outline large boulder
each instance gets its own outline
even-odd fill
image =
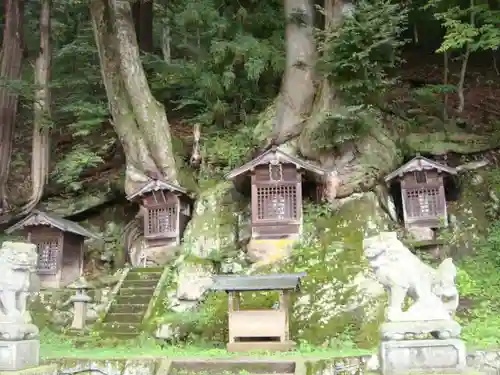
[[[176,270],[174,284],[176,289],[171,291],[170,296],[172,310],[180,312],[194,308],[210,286],[214,272],[214,263],[221,264],[223,269],[229,272],[241,269],[242,255],[239,249],[239,229],[238,229],[240,205],[234,198],[235,192],[231,182],[223,182],[215,184],[201,193],[196,202],[193,211],[193,217],[186,229],[180,257],[176,260]]]
[[[183,254],[206,259],[212,257],[219,257],[224,251],[236,248],[238,240],[238,203],[233,200],[234,190],[231,182],[222,182],[202,192],[196,202],[193,211],[193,217],[189,223],[184,233]]]
[[[292,325],[297,337],[310,343],[321,344],[328,344],[351,330],[358,345],[371,346],[378,338],[378,325],[383,313],[380,303],[384,298],[384,291],[381,285],[373,279],[368,265],[363,255],[362,243],[364,238],[389,228],[392,222],[382,207],[376,194],[372,192],[354,195],[339,202],[340,207],[333,212],[324,207],[316,207],[310,208],[304,222],[305,235],[298,246],[293,250],[291,258],[278,269],[284,272],[306,272],[307,276],[302,281],[302,292],[294,306]]]
[[[334,210],[326,206],[305,206],[304,235],[294,247],[289,258],[258,269],[252,268],[250,272],[266,273],[277,272],[306,272],[307,276],[302,281],[302,291],[296,300],[291,321],[293,339],[305,341],[312,344],[330,344],[330,341],[340,338],[348,332],[353,333],[358,344],[370,346],[378,339],[378,324],[382,317],[380,303],[383,299],[383,288],[370,277],[368,265],[363,258],[362,242],[364,237],[388,229],[392,222],[380,204],[376,194],[372,192],[354,195],[339,202],[339,208]],[[203,320],[192,325],[191,334],[203,338],[224,342],[227,338],[227,293],[209,293],[200,306],[199,313]],[[242,304],[247,308],[270,308],[276,303],[277,293],[264,292],[260,293],[243,293]]]
[[[500,184],[492,171],[485,169],[475,171],[465,172],[455,181],[456,200],[447,202],[447,208],[450,221],[450,227],[446,230],[441,232],[440,235],[449,246],[448,252],[452,255],[456,255],[460,256],[471,254],[475,245],[485,235],[490,223],[488,215],[500,209],[494,205],[500,202],[495,202],[495,198],[500,199]]]

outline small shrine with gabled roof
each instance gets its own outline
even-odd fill
[[[400,184],[402,207],[405,228],[420,227],[435,228],[446,227],[448,223],[446,197],[444,183],[444,177],[457,174],[457,170],[453,168],[424,157],[420,155],[418,155],[405,164],[385,177],[385,181],[389,184],[396,183]]]
[[[138,202],[144,209],[144,237],[149,247],[155,246],[176,245],[180,244],[183,232],[191,216],[192,200],[187,190],[181,187],[162,180],[151,180],[138,190],[126,197],[130,201]]]
[[[78,279],[83,274],[84,260],[84,241],[89,238],[96,239],[100,238],[77,223],[38,210],[34,210],[26,217],[6,230],[8,234],[18,231],[22,231],[26,237],[27,241],[37,245],[38,256],[37,273],[40,279],[41,287],[46,288],[62,288]]]
[[[214,291],[225,291],[228,295],[228,339],[227,350],[231,352],[245,352],[259,350],[264,351],[286,351],[293,350],[297,344],[290,338],[289,328],[290,324],[291,294],[300,291],[300,282],[303,277],[307,276],[306,273],[288,274],[250,275],[219,275],[214,277],[214,282],[210,289]],[[266,291],[279,291],[279,299],[272,309],[244,309],[241,303],[241,293],[251,292],[253,296],[258,292]]]
[[[323,169],[290,155],[274,146],[242,166],[229,173],[226,178],[233,181],[238,190],[251,186],[251,215],[252,237],[258,239],[287,238],[300,234],[302,227],[303,182],[307,176],[312,182],[315,177],[324,177],[328,172]]]

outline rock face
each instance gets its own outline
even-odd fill
[[[178,273],[176,297],[179,301],[191,301],[191,302],[200,300],[205,292],[212,284],[213,269],[209,265],[197,264],[184,264],[180,266]]]
[[[196,306],[211,284],[214,271],[211,261],[221,263],[221,272],[240,272],[245,261],[243,254],[238,251],[240,238],[239,223],[241,221],[240,204],[234,200],[234,190],[231,182],[223,182],[217,184],[201,193],[193,210],[193,216],[186,229],[180,257],[176,261],[177,274],[175,282],[177,290],[170,292],[171,306],[174,311],[183,312]]]
[[[330,212],[315,212],[318,208],[312,208],[307,214],[304,221],[304,235],[289,260],[282,265],[280,270],[291,272],[305,271],[308,275],[302,281],[302,292],[294,307],[294,319],[292,323],[296,337],[312,343],[326,344],[353,323],[357,326],[356,339],[360,345],[370,345],[377,340],[378,331],[380,296],[384,294],[382,286],[370,277],[368,266],[363,257],[362,244],[364,237],[387,228],[391,220],[380,205],[375,193],[370,192],[363,194],[356,194],[339,202],[340,208]]]
[[[207,190],[201,193],[195,204],[193,211],[193,217],[185,230],[184,237],[183,254],[186,254],[201,258],[216,257],[220,253],[228,249],[237,247],[238,237],[238,204],[232,200],[232,183],[228,182],[222,182]]]

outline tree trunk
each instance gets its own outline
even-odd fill
[[[21,210],[20,215],[24,215],[30,212],[39,202],[43,195],[45,186],[48,181],[49,170],[51,115],[51,103],[50,86],[52,53],[51,46],[51,0],[41,0],[40,28],[40,51],[35,66],[35,73],[34,118],[32,149],[32,160],[31,165],[32,187],[32,195],[29,201]]]
[[[298,144],[301,154],[310,159],[318,159],[320,156],[315,147],[312,147],[314,143],[310,136],[318,126],[322,118],[322,114],[326,112],[330,112],[341,104],[334,88],[327,78],[323,78],[319,86],[315,101],[313,105],[312,110],[305,127],[301,133]],[[325,24],[324,28],[330,36],[329,30],[333,30],[341,26],[343,18],[342,10],[344,4],[343,0],[325,0],[324,5]]]
[[[273,143],[281,144],[299,135],[303,128],[312,108],[315,92],[315,82],[314,67],[316,60],[316,49],[313,32],[313,8],[310,0],[285,0],[284,6],[286,17],[286,66],[280,94],[277,103],[277,112],[272,137]]]
[[[7,81],[12,80],[19,80],[21,76],[21,69],[23,49],[23,24],[24,0],[5,0],[5,23],[3,33],[3,40],[0,67],[0,74],[3,80]],[[18,100],[18,94],[5,87],[0,87],[0,212],[8,211],[7,192],[7,184],[11,157],[13,136],[17,112]]]
[[[151,93],[141,62],[129,2],[125,0],[91,0],[90,6],[94,32],[100,58],[101,71],[115,130],[124,148],[127,166],[126,172],[125,191],[129,195],[149,178],[162,178],[178,185],[176,165],[172,147],[169,124],[163,106],[155,100]]]
[[[346,141],[333,150],[322,152],[316,147],[313,135],[327,112],[334,112],[342,107],[342,102],[338,96],[334,84],[319,76],[319,83],[315,85],[314,76],[314,68],[316,56],[311,31],[313,22],[306,16],[300,27],[289,18],[301,8],[306,15],[312,10],[308,0],[285,0],[285,10],[288,20],[286,32],[286,41],[287,63],[281,91],[277,101],[264,111],[254,132],[254,136],[257,140],[280,145],[286,144],[287,150],[301,155],[330,171],[323,183],[326,189],[325,196],[330,202],[336,199],[343,198],[355,193],[369,190],[380,183],[381,178],[395,169],[402,163],[402,150],[418,153],[442,154],[459,150],[465,154],[488,150],[498,146],[498,142],[485,137],[466,133],[442,134],[437,133],[427,134],[422,139],[422,134],[401,134],[398,129],[406,129],[407,125],[402,118],[389,111],[384,111],[368,106],[364,114],[370,124],[367,134],[352,141]],[[325,0],[325,28],[337,28],[343,21],[344,16],[352,10],[352,6],[342,0]]]
[[[299,26],[290,21],[290,14],[296,13],[296,9],[303,9],[305,14],[313,14],[309,0],[285,0],[285,10],[288,20],[286,33],[287,55],[287,63],[281,92],[277,102],[276,119],[273,123],[273,128],[267,143],[287,144],[292,151],[320,164],[331,172],[323,182],[325,186],[325,196],[331,203],[334,199],[348,196],[352,193],[369,189],[376,184],[382,174],[387,173],[399,163],[400,156],[395,141],[384,128],[372,129],[369,135],[355,142],[346,142],[338,152],[320,153],[314,145],[312,135],[326,112],[332,112],[342,104],[331,82],[323,77],[317,84],[315,80],[314,67],[317,56],[312,31],[312,18],[304,17],[308,22]],[[340,0],[325,0],[325,28],[338,28],[343,20],[344,1]],[[257,126],[256,135],[266,127],[262,123]],[[268,116],[263,116],[265,122],[269,121]]]

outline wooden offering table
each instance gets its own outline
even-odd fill
[[[291,350],[295,347],[295,343],[289,339],[289,303],[290,291],[299,291],[300,279],[306,275],[304,272],[297,274],[285,274],[238,276],[216,276],[211,289],[215,291],[226,291],[229,297],[228,303],[229,339],[227,347],[228,351],[239,352],[256,350],[277,351],[286,351]],[[279,307],[268,310],[240,310],[240,293],[253,291],[280,291]]]

